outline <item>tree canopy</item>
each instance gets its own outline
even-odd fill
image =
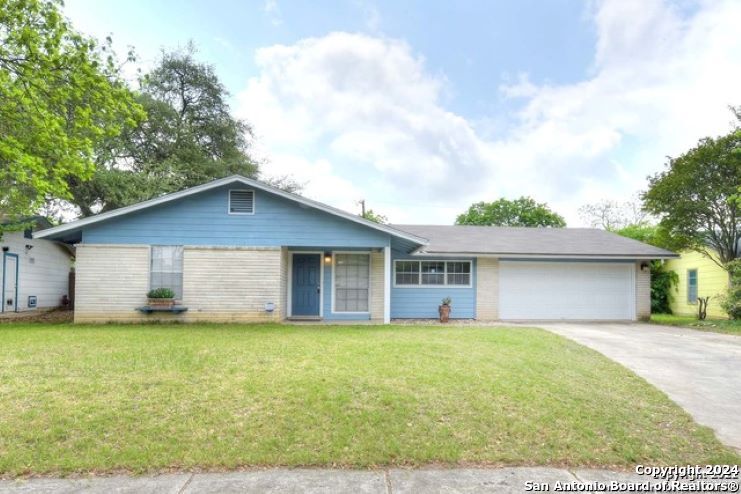
[[[626,237],[661,248],[669,250],[674,250],[679,247],[666,229],[659,225],[643,223],[637,224],[629,224],[621,228],[610,230],[617,234]]]
[[[133,126],[143,118],[143,112],[122,79],[108,40],[102,45],[74,31],[60,13],[60,2],[37,0],[1,0],[0,5],[0,207],[6,217],[11,219],[34,214],[47,197],[70,198],[69,182],[88,179],[95,170],[95,145],[102,140],[116,138],[126,126]]]
[[[249,146],[250,127],[244,122],[232,117],[228,103],[228,92],[215,73],[213,67],[195,60],[193,47],[189,46],[184,50],[164,52],[154,69],[142,77],[136,99],[148,116],[147,120],[126,128],[121,134],[101,141],[97,151],[97,166],[91,180],[70,179],[74,204],[84,216],[116,208],[233,174],[255,177],[258,170],[258,164],[250,155]],[[282,179],[278,185],[285,184],[294,189],[299,185]]]
[[[631,226],[641,225],[650,223],[652,219],[643,207],[642,201],[638,197],[636,200],[632,200],[621,202],[610,200],[604,200],[594,203],[587,204],[580,207],[578,211],[581,218],[589,224],[593,228],[597,227],[612,231]]]
[[[703,253],[723,267],[737,257],[740,232],[738,190],[741,179],[741,128],[721,137],[702,139],[695,148],[676,158],[670,158],[665,170],[649,177],[649,189],[644,195],[646,209],[661,218],[660,224],[680,247],[687,248]]]
[[[369,209],[363,212],[360,216],[366,219],[377,223],[384,224],[388,223],[388,220],[386,216],[376,212],[372,209]]]
[[[538,203],[530,197],[521,197],[514,200],[509,200],[502,198],[493,202],[480,202],[472,204],[467,211],[457,217],[456,224],[465,225],[508,226],[523,227],[565,227],[566,223],[563,217],[553,211],[544,203]]]
[[[678,279],[677,273],[666,270],[663,262],[659,260],[650,261],[651,285],[651,313],[671,313],[672,288],[676,286]],[[675,246],[671,238],[661,226],[648,224],[644,222],[637,224],[629,224],[613,231],[619,235],[662,248],[671,249]]]

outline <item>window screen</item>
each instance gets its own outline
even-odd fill
[[[369,308],[370,259],[369,254],[335,254],[334,278],[335,288],[335,312],[368,312]]]
[[[470,271],[471,267],[471,262],[447,262],[447,285],[469,285],[471,273]]]
[[[182,299],[183,269],[183,246],[152,246],[151,251],[150,284],[150,289],[163,288],[171,288],[175,293],[175,299]]]
[[[696,303],[698,295],[698,274],[697,269],[688,270],[688,288],[687,297],[688,303]]]
[[[397,260],[394,265],[395,286],[450,286],[467,287],[471,286],[472,266],[471,261],[419,261]]]
[[[421,263],[421,284],[426,285],[445,285],[445,262],[437,261],[425,261]]]
[[[397,285],[419,285],[419,261],[396,261],[395,266],[395,277]]]

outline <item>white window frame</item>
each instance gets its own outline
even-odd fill
[[[157,247],[181,247],[183,252],[182,257],[182,262],[180,274],[181,276],[181,297],[176,297],[175,300],[178,301],[182,301],[185,297],[184,272],[184,266],[185,248],[183,245],[167,244],[151,244],[149,247],[149,263],[148,261],[149,269],[149,281],[148,279],[149,290],[161,287],[156,287],[152,285],[152,281],[153,265],[152,267],[153,259],[153,249]]]
[[[442,286],[451,287],[464,287],[471,288],[473,285],[473,277],[474,273],[473,268],[473,262],[469,260],[446,260],[445,269],[445,285]],[[466,274],[464,273],[448,273],[448,263],[467,263],[469,266],[469,272],[467,273],[469,276],[469,282],[467,285],[453,284],[448,284],[448,277],[450,274],[454,275],[461,274]]]
[[[254,215],[256,210],[256,195],[254,189],[228,189],[228,202],[227,213],[230,215]],[[252,212],[231,212],[231,196],[232,192],[252,192]]]
[[[688,268],[687,271],[687,284],[686,303],[690,305],[697,305],[699,297],[700,297],[699,292],[699,268]],[[690,300],[690,273],[694,271],[695,275],[695,300]]]
[[[372,273],[372,256],[370,251],[332,251],[332,275],[331,314],[349,314],[366,315],[370,314],[371,310]],[[368,311],[338,311],[335,309],[336,291],[336,275],[335,271],[336,261],[336,254],[350,254],[367,255],[369,260],[368,267],[369,272],[368,283]]]
[[[457,289],[473,288],[473,260],[430,259],[424,259],[395,259],[393,262],[393,287],[402,289],[407,288],[440,289],[444,288]],[[422,273],[421,262],[443,262],[445,267],[444,274],[445,283],[436,285],[422,284]],[[397,284],[397,262],[415,262],[419,263],[419,280],[418,284]],[[453,284],[448,284],[448,262],[465,263],[469,263],[469,282],[467,285]]]

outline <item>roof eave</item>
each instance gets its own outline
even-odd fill
[[[499,258],[516,258],[539,259],[584,259],[627,260],[649,260],[670,259],[679,258],[678,254],[671,253],[663,254],[565,254],[543,253],[500,252],[446,252],[420,251],[419,249],[412,252],[412,255],[422,257],[476,257]]]

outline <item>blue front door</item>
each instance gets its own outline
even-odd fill
[[[320,280],[321,254],[293,254],[292,277],[292,316],[320,316]]]

